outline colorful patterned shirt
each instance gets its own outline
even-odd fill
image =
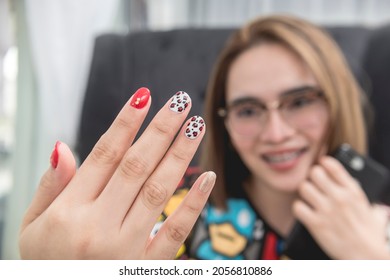
[[[188,239],[177,254],[177,259],[216,259],[226,260],[263,259],[280,259],[282,254],[284,239],[271,228],[254,209],[254,208],[246,198],[229,198],[227,202],[227,209],[223,211],[214,207],[210,204],[207,204]],[[185,196],[199,174],[198,168],[189,168],[186,173],[177,190],[167,205],[159,219],[153,232],[157,232],[163,222],[176,208]]]

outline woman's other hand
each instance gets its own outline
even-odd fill
[[[309,175],[309,179],[300,186],[299,192],[301,199],[294,204],[293,209],[295,215],[306,227],[310,232],[315,240],[330,257],[336,259],[390,259],[385,232],[387,219],[385,212],[378,206],[371,205],[359,184],[345,169],[337,160],[329,156],[325,156],[320,160],[319,164],[313,167]]]
[[[85,161],[77,171],[74,157],[66,144],[57,142],[51,158],[51,167],[43,176],[36,194],[24,218],[21,228],[19,245],[22,258],[33,259],[169,259],[174,258],[177,251],[189,233],[206,202],[215,181],[215,174],[211,171],[201,175],[179,207],[165,222],[153,239],[150,234],[157,219],[176,188],[199,145],[205,132],[205,125],[201,117],[192,117],[183,124],[191,107],[190,97],[184,92],[176,93],[158,113],[138,140],[133,142],[151,104],[150,91],[145,88],[140,88],[122,109],[111,126],[99,140]]]

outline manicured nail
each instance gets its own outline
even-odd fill
[[[50,163],[53,169],[56,169],[57,165],[58,165],[59,155],[58,149],[61,143],[60,141],[57,141],[53,150],[51,154],[50,161]]]
[[[209,191],[213,186],[216,180],[216,175],[214,172],[210,171],[208,171],[203,180],[199,186],[200,191],[204,192],[205,193]]]
[[[144,108],[145,106],[148,102],[150,96],[150,92],[148,88],[142,87],[138,89],[133,96],[130,102],[130,105],[135,108],[140,109]]]
[[[196,139],[204,129],[205,123],[202,117],[198,116],[193,116],[189,121],[186,128],[185,133],[186,137],[190,139]]]
[[[191,99],[187,93],[183,91],[178,91],[171,99],[170,105],[169,106],[170,110],[171,110],[177,113],[182,113],[187,108],[191,101]]]

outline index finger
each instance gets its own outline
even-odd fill
[[[341,186],[346,187],[353,185],[354,186],[358,185],[358,183],[349,173],[345,168],[338,160],[334,158],[329,156],[326,156],[320,159],[320,161],[321,167],[322,165],[328,174],[337,184]]]
[[[151,101],[150,92],[148,88],[142,87],[136,91],[127,103],[123,107],[107,131],[100,138],[65,191],[71,192],[79,199],[91,200],[97,197],[109,180],[116,169],[123,156],[132,144],[141,125],[145,118],[150,107]],[[82,184],[82,188],[78,187]]]

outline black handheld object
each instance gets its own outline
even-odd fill
[[[389,190],[390,174],[389,170],[379,163],[366,156],[362,156],[357,152],[348,144],[342,144],[333,154],[332,156],[339,160],[350,174],[358,181],[371,202],[380,202],[385,193]],[[292,259],[315,259],[317,260],[326,259],[330,258],[325,254],[302,224],[297,222],[285,243],[285,248],[284,255]]]
[[[368,198],[372,202],[381,202],[383,196],[388,190],[389,183],[390,177],[390,173],[388,169],[382,165],[371,158],[361,155],[354,150],[353,150],[351,146],[347,144],[342,144],[335,152],[333,156],[341,162],[345,168],[360,184]]]

